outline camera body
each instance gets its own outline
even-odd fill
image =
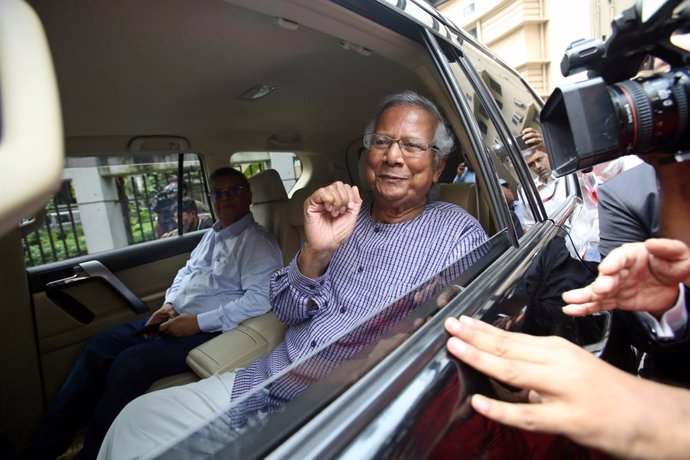
[[[625,11],[612,22],[613,33],[606,43],[596,40],[579,40],[569,46],[561,63],[561,70],[564,76],[587,69],[589,79],[564,85],[553,91],[541,113],[541,121],[546,147],[554,174],[560,177],[627,154],[643,155],[652,152],[667,152],[671,156],[680,150],[690,149],[689,113],[690,97],[690,68],[688,64],[689,53],[671,43],[671,34],[676,31],[685,32],[690,26],[690,6],[680,0],[669,0],[661,5],[655,2],[652,14],[645,10],[652,3],[639,1],[635,6]],[[671,66],[670,71],[633,79],[648,56],[658,56]]]

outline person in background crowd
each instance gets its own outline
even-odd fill
[[[476,176],[474,172],[471,167],[467,165],[465,161],[461,161],[458,165],[456,175],[452,183],[472,183],[476,182]]]
[[[176,178],[172,178],[168,184],[157,194],[152,206],[152,210],[156,215],[156,221],[154,225],[154,234],[156,238],[160,238],[165,234],[177,229],[177,220],[176,218],[178,198],[178,183]],[[209,209],[206,204],[198,200],[194,200],[196,207],[196,211],[199,216],[210,219]],[[182,181],[182,194],[183,198],[190,198],[190,192],[189,185],[186,181]]]
[[[522,151],[523,156],[532,174],[541,200],[548,216],[551,215],[563,205],[568,195],[567,186],[565,178],[559,178],[557,179],[553,177],[550,163],[541,134],[535,128],[530,127],[523,129],[522,136],[523,140],[528,148]],[[523,216],[525,229],[529,229],[535,222],[535,218],[530,209],[526,204],[523,208]],[[528,203],[523,190],[519,189],[518,194],[522,203]]]
[[[184,198],[182,202],[182,220],[183,234],[193,231],[210,228],[213,223],[209,215],[198,215],[197,206],[195,200],[188,198]],[[166,238],[178,235],[178,230],[176,227],[175,229],[162,235],[161,238]],[[176,203],[173,207],[174,220],[177,221],[177,206]]]

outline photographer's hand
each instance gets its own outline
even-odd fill
[[[537,337],[503,331],[477,320],[463,317],[459,320],[452,318],[446,320],[445,327],[452,337],[448,340],[447,349],[457,358],[488,376],[515,387],[529,390],[529,404],[501,401],[474,394],[470,402],[476,411],[493,420],[525,430],[561,434],[581,444],[603,450],[615,456],[645,459],[668,458],[686,458],[690,448],[690,439],[687,435],[687,414],[690,409],[690,391],[643,380],[619,370],[561,337]]]
[[[564,313],[575,316],[582,316],[604,310],[620,309],[632,311],[647,311],[658,318],[675,304],[679,291],[678,284],[690,275],[690,250],[682,241],[665,239],[650,239],[643,243],[629,243],[613,250],[599,265],[599,276],[589,285],[583,288],[564,292],[562,296],[564,301],[570,304],[563,308]]]

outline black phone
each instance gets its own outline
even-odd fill
[[[162,322],[160,323],[153,323],[149,324],[137,329],[130,334],[133,336],[137,336],[147,334],[155,334],[159,333],[159,329]]]
[[[515,137],[516,141],[520,151],[522,152],[523,151],[530,148],[525,142],[522,135],[520,135]]]

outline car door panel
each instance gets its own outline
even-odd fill
[[[196,232],[185,236],[152,242],[28,269],[35,322],[35,331],[46,399],[48,403],[54,398],[86,341],[95,335],[116,325],[128,322],[152,312],[162,305],[165,293],[176,273],[186,262],[204,232]]]

